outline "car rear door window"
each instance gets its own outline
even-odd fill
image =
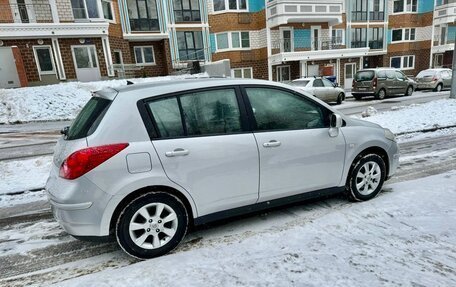
[[[296,95],[293,93],[281,90],[268,88],[245,88],[251,106],[256,125],[256,130],[262,131],[273,130],[293,130],[302,129],[321,128],[329,126],[329,115],[326,109],[311,101]]]
[[[324,85],[321,79],[315,79],[313,82],[313,87],[324,87]]]
[[[161,99],[149,102],[148,104],[151,111],[155,120],[156,125],[161,138],[179,137],[184,136],[184,131],[179,107],[178,102],[176,97],[171,97],[169,98]]]
[[[185,127],[189,136],[200,135],[222,134],[231,133],[236,133],[241,131],[241,119],[239,107],[237,101],[236,94],[234,89],[223,89],[219,90],[213,90],[193,93],[181,96],[180,99],[184,116]]]

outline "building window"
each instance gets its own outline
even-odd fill
[[[130,26],[132,31],[160,31],[156,2],[156,0],[127,0],[128,14],[130,21]]]
[[[367,13],[368,15],[367,5],[368,1],[366,0],[352,0],[352,21],[367,21]]]
[[[38,69],[40,75],[47,74],[55,74],[55,71],[53,62],[53,58],[50,46],[35,46],[33,48]]]
[[[231,71],[232,77],[237,78],[253,78],[253,74],[251,66],[246,68],[239,68],[231,69]]]
[[[369,14],[369,18],[370,20],[379,21],[383,21],[384,19],[385,14],[384,13],[384,1],[386,0],[373,0],[373,4],[371,7],[370,13]]]
[[[112,6],[112,2],[110,1],[102,0],[101,3],[102,3],[102,7],[104,19],[114,21],[114,15]]]
[[[359,48],[366,47],[367,31],[367,29],[365,28],[353,28],[352,31],[352,38],[351,47],[354,48]]]
[[[96,0],[71,0],[72,9],[74,18],[77,19],[96,19],[100,18],[100,14],[98,8],[98,4]]]
[[[434,59],[434,68],[441,68],[443,65],[443,54],[435,54]]]
[[[136,63],[142,65],[154,65],[155,63],[154,51],[152,46],[135,46],[134,49]]]
[[[376,27],[378,28],[371,28],[369,29],[370,33],[369,44],[370,49],[383,49],[383,39],[384,29],[382,28]]]
[[[393,13],[410,12],[417,12],[417,0],[394,0],[393,7]]]
[[[201,31],[186,31],[184,32],[176,32],[177,36],[179,56],[179,60],[204,60],[204,55],[205,55],[204,51],[203,40]]]
[[[239,32],[235,31],[237,32],[227,32],[216,34],[216,50],[235,49],[249,49],[250,47],[250,37],[249,32]]]
[[[200,22],[201,20],[199,2],[199,0],[174,0],[174,8],[175,22]]]
[[[401,69],[414,69],[415,60],[415,56],[413,55],[408,55],[406,56],[391,57],[390,60],[390,67]]]
[[[235,10],[241,10],[246,11],[247,9],[247,0],[213,0],[214,10],[215,11]]]
[[[344,29],[333,29],[331,33],[332,33],[332,43],[338,45],[343,45],[345,44],[344,33],[345,32]]]
[[[392,31],[392,42],[407,41],[414,41],[416,36],[416,29],[414,28],[404,28],[402,29],[396,29]]]
[[[290,68],[290,66],[278,66],[276,70],[276,80],[279,82],[287,82],[291,81]]]

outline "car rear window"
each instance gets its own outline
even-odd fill
[[[355,75],[355,81],[371,81],[374,77],[374,71],[358,71]]]
[[[73,140],[83,138],[88,136],[94,132],[98,126],[109,107],[112,101],[105,99],[97,97],[92,97],[83,108],[78,115],[71,125],[69,129],[65,138],[67,140]]]
[[[433,77],[436,73],[436,71],[428,70],[423,70],[425,71],[422,71],[416,76],[420,78],[429,77]]]
[[[310,81],[308,80],[298,80],[300,81],[295,81],[291,82],[291,85],[294,86],[304,87],[307,86]]]

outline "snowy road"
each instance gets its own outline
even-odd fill
[[[126,266],[137,262],[122,253],[115,243],[90,243],[78,241],[65,234],[58,226],[47,210],[37,215],[22,215],[15,218],[6,218],[0,219],[0,228],[2,232],[0,236],[0,286],[46,285],[67,279],[108,269]],[[242,219],[228,221],[197,229],[188,235],[185,242],[171,256],[191,256],[192,252],[209,249],[228,248],[246,240],[252,240],[263,235],[270,236],[275,232],[290,232],[299,226],[314,222],[318,222],[320,218],[337,216],[341,214],[352,213],[352,209],[362,209],[359,205],[348,202],[343,197],[337,196],[324,200],[316,201],[255,215]],[[427,139],[417,138],[409,140],[405,137],[401,139],[401,166],[397,174],[388,184],[417,179],[430,175],[456,170],[456,134],[440,132],[439,136]],[[387,208],[386,204],[390,204],[389,197],[396,196],[396,192],[390,192],[392,187],[388,185],[379,198],[368,203],[380,209]],[[438,282],[445,283],[446,278],[456,279],[454,272],[448,270],[447,263],[435,262],[428,258],[441,270],[436,271]],[[427,238],[424,233],[419,246],[428,244],[437,250],[448,249],[447,240],[443,243],[432,237]],[[290,256],[278,257],[277,260],[287,260],[286,268],[290,268],[294,265],[304,264],[302,254],[297,257],[290,250]],[[8,211],[10,216],[28,210],[34,210],[25,204],[1,211],[0,218],[4,217]],[[362,263],[365,257],[372,261],[374,254],[360,255],[351,259],[355,265]],[[350,220],[361,220],[361,226],[371,223],[369,218],[359,218],[352,215]],[[308,248],[311,255],[315,252],[311,250],[325,247],[316,243]],[[379,225],[380,230],[387,227],[381,220],[373,222]],[[335,236],[322,230],[318,237]],[[456,175],[452,175],[453,186],[456,186]],[[448,253],[456,259],[455,249]],[[407,200],[405,195],[397,195],[402,200]],[[455,237],[449,239],[455,247]],[[171,282],[164,280],[164,284],[168,286]],[[34,202],[35,207],[40,207],[39,203]],[[410,230],[417,228],[412,226]]]

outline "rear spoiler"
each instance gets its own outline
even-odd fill
[[[112,88],[106,88],[101,90],[93,92],[92,91],[92,96],[94,97],[98,97],[103,98],[108,100],[113,101],[119,92],[116,90]]]

